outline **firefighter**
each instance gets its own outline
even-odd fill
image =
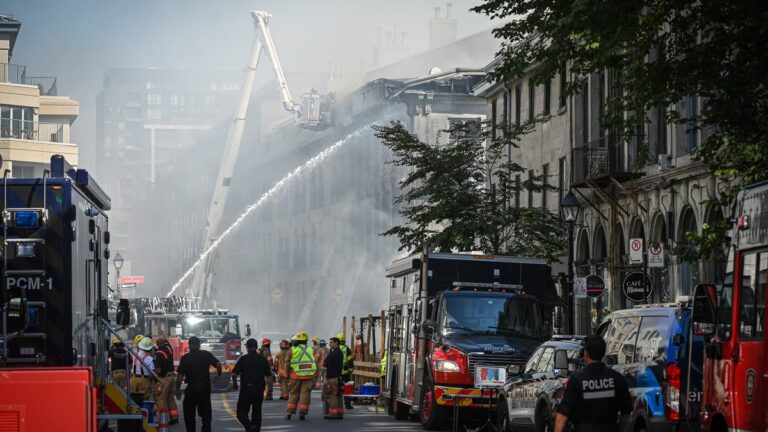
[[[387,352],[386,348],[383,352],[382,357],[380,361],[380,368],[381,388],[385,387],[384,386],[384,383],[386,378],[387,366]]]
[[[152,372],[155,368],[153,359],[151,355],[151,351],[154,346],[150,337],[143,337],[138,344],[138,356],[133,359],[132,375],[130,381],[130,391],[132,396],[138,401],[149,400],[152,390]]]
[[[342,379],[344,384],[351,381],[352,376],[352,372],[354,368],[354,359],[352,351],[345,343],[345,337],[343,333],[339,333],[337,336],[340,342],[340,349],[344,356],[344,363],[342,371]],[[351,410],[353,409],[352,402],[350,398],[345,398],[344,404],[346,409]]]
[[[318,337],[314,337],[313,340],[314,358],[318,368],[318,373],[315,385],[312,387],[322,389],[325,378],[325,372],[324,361],[326,356],[328,352],[326,347],[326,343],[324,339],[319,339]]]
[[[114,384],[127,391],[127,383],[126,374],[129,363],[129,358],[127,350],[125,346],[116,335],[112,340],[112,346],[109,352],[109,357],[111,361],[110,367],[112,380]]]
[[[314,360],[314,351],[311,346],[307,346],[308,336],[305,332],[301,331],[294,336],[294,345],[291,349],[290,364],[290,391],[285,418],[285,420],[290,420],[292,415],[298,410],[300,420],[304,420],[308,412],[310,403],[312,386],[317,373],[317,366]]]
[[[324,400],[327,404],[328,411],[324,417],[326,419],[343,419],[343,392],[342,371],[344,363],[344,356],[339,347],[341,343],[337,337],[330,338],[330,350],[324,361],[324,366],[326,373],[326,380],[323,387]]]
[[[357,334],[355,338],[354,349],[354,356],[355,360],[361,361],[365,361],[366,344],[363,340],[362,334]]]
[[[280,350],[275,357],[275,365],[278,376],[280,387],[280,400],[288,400],[289,390],[289,378],[288,371],[290,360],[290,343],[286,338],[280,341]]]
[[[262,341],[262,346],[258,352],[266,359],[271,371],[274,371],[270,375],[266,377],[265,381],[264,400],[273,400],[274,373],[275,369],[275,363],[271,351],[271,340],[265,337]]]
[[[159,336],[156,340],[157,348],[154,359],[155,371],[159,380],[156,397],[156,407],[162,424],[163,420],[168,420],[170,425],[179,423],[178,412],[178,408],[174,396],[175,389],[174,368],[174,358],[173,349],[164,336]]]

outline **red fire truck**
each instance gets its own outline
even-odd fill
[[[544,317],[551,316],[552,307],[558,300],[550,275],[551,269],[544,260],[499,256],[463,254],[430,253],[414,255],[394,262],[386,271],[390,282],[389,300],[386,378],[382,392],[388,401],[389,410],[398,420],[418,415],[424,429],[438,430],[452,414],[456,405],[462,407],[461,411],[487,409],[493,404],[488,388],[483,393],[475,372],[495,367],[505,368],[512,364],[524,364],[534,349],[549,336]]]
[[[701,417],[702,430],[714,432],[762,432],[768,429],[768,340],[766,316],[768,281],[768,181],[753,186],[740,192],[737,201],[736,225],[732,236],[733,240],[723,286],[719,289],[713,285],[701,285],[697,287],[694,302],[694,330],[711,338],[705,349],[704,374]]]

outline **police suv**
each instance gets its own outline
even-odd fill
[[[633,401],[633,410],[629,424],[629,431],[672,432],[680,431],[693,432],[700,430],[698,421],[701,399],[704,337],[691,335],[691,309],[686,299],[680,303],[637,306],[633,309],[617,311],[609,314],[596,330],[605,340],[607,347],[604,362],[623,375],[627,381]]]
[[[512,365],[508,368],[510,375],[509,381],[501,388],[497,405],[497,414],[498,430],[502,432],[524,429],[545,432],[553,430],[555,410],[563,395],[570,371],[575,371],[580,365],[583,336],[554,336],[552,339],[539,346],[524,366]],[[568,360],[568,368],[556,369],[555,360],[556,352],[563,352]]]

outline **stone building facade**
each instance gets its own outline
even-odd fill
[[[497,123],[537,120],[534,130],[520,141],[518,148],[510,148],[509,157],[527,169],[531,175],[544,175],[550,185],[556,186],[557,192],[529,193],[517,200],[516,205],[545,208],[558,213],[561,198],[571,189],[581,203],[581,212],[574,228],[573,256],[575,276],[598,275],[604,280],[607,292],[599,299],[576,300],[577,333],[586,333],[602,313],[635,305],[622,293],[622,284],[629,273],[646,271],[652,281],[646,302],[673,302],[689,296],[697,283],[722,281],[723,263],[708,262],[688,263],[669,253],[673,247],[686,244],[686,232],[701,230],[702,225],[724,217],[722,209],[707,204],[718,196],[717,184],[711,172],[693,156],[706,134],[685,124],[670,124],[665,119],[667,110],[674,108],[683,115],[694,115],[701,106],[697,97],[688,97],[676,107],[660,107],[649,112],[636,137],[629,141],[618,139],[602,128],[599,121],[611,83],[610,73],[594,73],[587,77],[577,77],[582,81],[581,92],[564,98],[559,90],[568,82],[577,79],[565,67],[546,85],[532,85],[528,76],[509,82],[486,82],[476,88],[476,94],[486,99],[488,117]],[[649,268],[629,262],[632,239],[641,239],[645,263],[650,245],[661,245],[664,250],[663,268]],[[553,274],[567,274],[567,266],[554,265]],[[494,68],[498,59],[486,68]]]

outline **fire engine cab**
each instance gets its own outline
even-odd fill
[[[711,337],[705,348],[703,391],[700,414],[702,430],[714,432],[741,431],[764,431],[768,429],[768,340],[766,316],[768,281],[768,181],[748,188],[740,192],[737,199],[735,224],[732,235],[733,243],[730,251],[723,285],[719,287],[712,285],[701,285],[697,287],[694,299],[694,331]]]

